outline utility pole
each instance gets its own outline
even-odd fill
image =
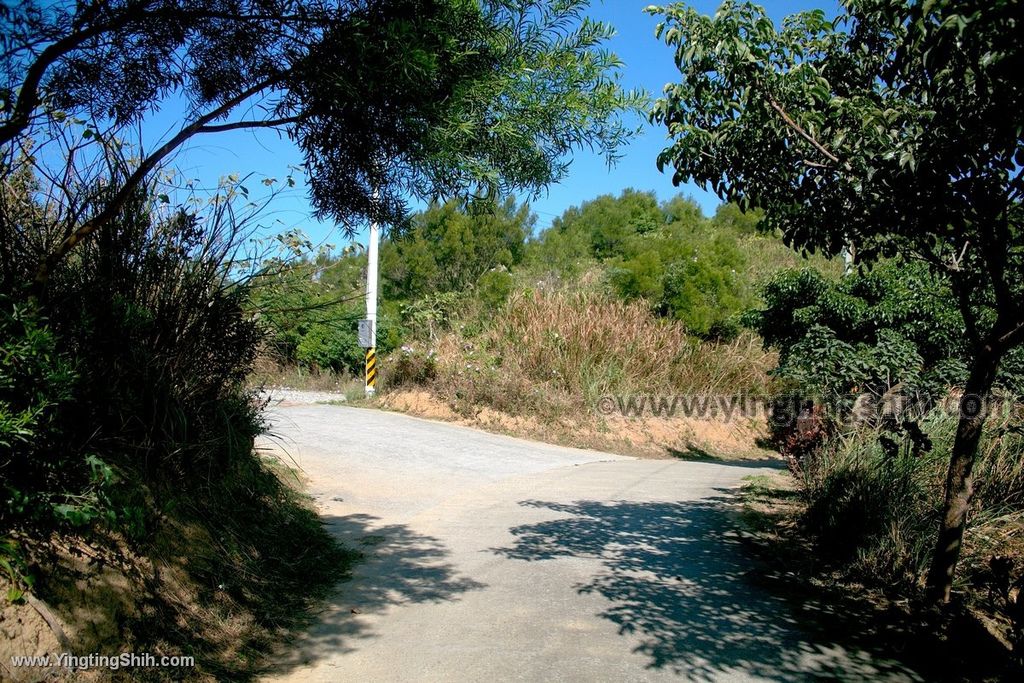
[[[843,273],[844,277],[852,274],[854,269],[855,248],[851,242],[841,250],[841,256],[844,264]]]
[[[371,221],[369,230],[367,256],[368,254],[366,295],[366,338],[361,340],[366,349],[365,374],[365,393],[368,398],[375,394],[377,376],[376,355],[378,269],[379,228],[376,221]]]

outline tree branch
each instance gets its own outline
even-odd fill
[[[80,30],[76,30],[47,46],[27,69],[19,89],[19,96],[7,121],[0,125],[0,146],[4,145],[23,132],[31,121],[32,113],[40,104],[40,86],[47,70],[62,57],[78,48],[91,39],[123,27],[132,21],[146,19],[159,21],[181,10],[169,10],[146,11],[147,1],[136,3],[130,3],[111,18]],[[241,22],[275,21],[280,23],[318,26],[326,24],[325,18],[315,16],[307,17],[296,15],[277,16],[260,14],[248,15],[234,15],[208,11],[191,12],[189,18],[231,20]],[[298,36],[288,38],[299,41]]]
[[[997,341],[1003,348],[1010,349],[1024,342],[1024,321],[1021,321],[1012,329],[999,338]]]
[[[121,210],[132,194],[150,172],[154,170],[161,161],[184,142],[202,130],[204,126],[229,112],[237,105],[283,78],[283,73],[268,78],[243,91],[183,128],[170,140],[143,160],[132,174],[99,213],[74,230],[58,245],[56,249],[45,257],[38,266],[33,283],[37,293],[41,293],[53,269],[67,253],[86,237],[107,223]]]
[[[98,23],[79,31],[75,31],[52,43],[43,50],[27,70],[20,86],[18,99],[13,108],[11,116],[0,128],[0,146],[5,145],[21,133],[29,124],[32,112],[40,105],[39,89],[46,71],[60,58],[79,47],[89,40],[107,32],[124,26],[132,19],[147,14],[141,11],[145,3],[127,5],[123,12],[110,21]]]
[[[239,121],[225,124],[213,125],[207,125],[200,128],[196,133],[212,133],[223,132],[232,130],[262,128],[271,128],[296,123],[300,120],[300,116],[295,116],[276,119],[265,120]]]
[[[780,116],[787,125],[803,137],[816,149],[832,162],[841,165],[840,159],[833,154],[790,117],[774,98],[768,95],[767,98],[769,104]]]
[[[974,312],[971,307],[968,293],[962,282],[962,274],[958,271],[950,271],[950,275],[952,280],[952,288],[956,296],[958,307],[965,325],[967,336],[973,347],[976,351],[982,347],[982,341],[981,336],[978,330]]]
[[[362,292],[357,292],[354,294],[348,295],[322,302],[296,307],[273,309],[258,309],[260,313],[271,314],[293,313],[315,311],[353,301],[362,299],[366,294]]]

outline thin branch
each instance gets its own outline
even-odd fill
[[[30,123],[32,113],[40,104],[39,88],[46,71],[54,63],[63,56],[79,47],[91,38],[98,36],[116,26],[116,24],[98,24],[79,32],[73,33],[51,44],[41,52],[39,56],[27,70],[19,90],[19,96],[8,121],[0,126],[0,146],[5,145],[21,133]],[[121,21],[127,22],[126,15]]]
[[[215,133],[242,129],[265,128],[271,128],[296,123],[300,120],[299,116],[281,118],[268,120],[261,120],[239,121],[230,123],[214,125],[207,125],[200,128],[196,133]]]
[[[362,299],[366,294],[362,292],[358,292],[352,295],[348,295],[335,299],[324,302],[297,307],[278,309],[260,309],[261,313],[277,314],[303,312],[319,310],[348,302]]]
[[[816,149],[835,164],[841,164],[840,159],[833,154],[827,149],[787,114],[774,98],[769,95],[767,98],[770,105],[781,117],[785,123],[808,141]]]
[[[47,70],[61,58],[77,49],[90,40],[108,32],[116,30],[135,20],[164,20],[181,13],[179,9],[146,11],[147,1],[128,5],[120,12],[107,21],[98,23],[83,29],[78,29],[48,45],[28,68],[19,88],[19,96],[7,121],[0,125],[0,146],[4,145],[23,132],[31,121],[32,113],[40,104],[40,86]],[[262,22],[275,22],[286,25],[328,26],[330,17],[294,15],[271,15],[267,14],[235,15],[201,10],[188,13],[190,19],[206,19],[236,21],[241,23]],[[308,46],[298,35],[281,34],[282,38]]]
[[[135,190],[165,157],[211,122],[226,114],[239,104],[283,78],[283,74],[277,74],[254,85],[226,101],[221,105],[184,127],[170,140],[142,161],[138,167],[101,211],[69,234],[38,266],[34,280],[34,284],[37,290],[41,291],[55,265],[72,249],[86,237],[113,218],[123,207]]]
[[[1009,349],[1014,347],[1024,342],[1024,321],[1021,321],[1012,329],[998,339],[997,342],[1002,348]]]
[[[977,327],[974,312],[971,306],[967,288],[963,286],[961,273],[957,272],[951,272],[952,280],[952,288],[956,297],[961,316],[964,322],[968,338],[975,350],[981,349],[982,344],[982,339]]]

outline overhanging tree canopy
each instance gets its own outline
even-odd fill
[[[643,103],[642,94],[625,92],[617,81],[618,58],[600,47],[613,29],[583,17],[589,0],[276,0],[105,0],[89,3],[25,3],[1,8],[0,147],[5,175],[30,162],[57,186],[73,167],[100,154],[110,164],[107,150],[171,95],[187,101],[187,113],[179,131],[157,149],[143,150],[138,161],[103,169],[105,193],[100,201],[67,195],[56,242],[41,254],[37,280],[45,282],[48,272],[76,243],[110,220],[141,180],[191,137],[235,129],[272,128],[286,132],[304,152],[314,206],[319,213],[347,224],[364,217],[395,223],[404,215],[406,196],[429,198],[471,192],[537,191],[565,174],[568,153],[583,146],[595,148],[612,158],[631,131],[621,115]],[[68,122],[76,118],[84,124],[88,140],[98,145],[90,158],[80,137],[68,139]],[[47,155],[31,148],[61,142]]]
[[[830,21],[820,10],[795,14],[777,28],[759,6],[727,0],[712,18],[680,4],[649,10],[666,15],[657,32],[675,51],[682,82],[667,86],[651,117],[666,126],[673,142],[658,157],[659,168],[674,167],[674,183],[694,180],[714,189],[722,198],[765,210],[764,225],[780,230],[792,247],[836,255],[850,243],[863,263],[889,254],[923,260],[950,282],[963,314],[973,362],[964,390],[968,398],[988,396],[1001,359],[1024,340],[1024,237],[1022,233],[1024,66],[1020,0],[846,0],[842,16]],[[964,411],[951,458],[944,517],[929,581],[938,598],[948,599],[971,495],[971,470],[985,416]]]

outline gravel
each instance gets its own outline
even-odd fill
[[[338,392],[298,390],[280,387],[270,387],[264,389],[261,396],[269,396],[269,402],[271,406],[283,404],[292,405],[308,405],[335,402],[343,402],[347,401],[345,394]]]

